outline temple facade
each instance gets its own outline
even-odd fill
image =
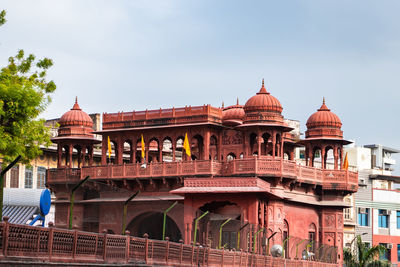
[[[74,227],[81,230],[100,232],[106,229],[111,233],[121,233],[124,219],[130,234],[140,236],[147,232],[151,238],[162,239],[162,214],[176,202],[177,206],[168,210],[166,236],[175,241],[181,239],[188,244],[194,241],[213,247],[221,247],[221,242],[227,248],[235,248],[262,253],[267,251],[265,243],[280,244],[287,250],[288,243],[295,241],[291,237],[307,240],[318,243],[336,247],[338,262],[342,262],[344,196],[358,190],[358,173],[343,169],[343,145],[350,143],[343,139],[342,124],[338,116],[329,110],[324,100],[321,107],[307,119],[305,139],[300,139],[284,120],[281,103],[266,90],[263,82],[260,90],[243,105],[238,104],[220,108],[207,105],[202,106],[113,113],[103,113],[102,130],[92,133],[92,119],[76,104],[60,118],[58,136],[52,140],[58,145],[58,167],[48,171],[48,185],[57,196],[55,226],[68,228],[70,191],[79,181],[89,175],[90,181],[76,191],[73,218]],[[295,161],[295,148],[305,146],[305,166]],[[93,166],[93,149],[101,146],[102,153],[101,166]],[[123,204],[129,196],[139,191],[138,196],[128,204],[127,215],[123,217]],[[184,152],[183,143],[186,133],[190,144],[191,157]],[[78,168],[71,168],[72,155],[78,156]],[[325,164],[329,154],[334,156],[334,164]],[[101,135],[103,140],[99,143],[93,134]],[[286,257],[294,257],[292,250],[286,252]],[[141,157],[143,136],[145,157]],[[111,143],[111,154],[108,148]],[[104,184],[109,187],[98,186]]]

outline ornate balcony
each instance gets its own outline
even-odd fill
[[[66,168],[58,169],[50,169],[48,172],[48,183],[58,183],[75,182],[89,175],[93,179],[105,180],[106,179],[125,179],[146,178],[169,177],[202,177],[207,176],[211,177],[218,176],[233,177],[246,176],[273,177],[291,179],[296,182],[305,184],[320,185],[325,190],[343,190],[356,192],[358,185],[358,173],[344,170],[338,170],[322,169],[298,165],[295,161],[290,161],[279,158],[266,157],[260,158],[255,157],[246,159],[236,159],[229,162],[220,162],[212,160],[203,160],[171,162],[155,163],[150,163],[144,168],[139,164],[112,165],[100,166],[84,167],[80,169],[70,169]]]

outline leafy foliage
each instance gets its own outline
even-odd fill
[[[51,100],[50,95],[56,88],[55,82],[46,80],[46,70],[53,65],[52,60],[47,58],[39,60],[35,60],[35,56],[31,54],[26,57],[23,50],[19,50],[16,56],[9,58],[9,62],[7,66],[1,69],[0,74],[0,156],[4,162],[10,162],[20,154],[22,163],[29,163],[29,161],[42,153],[40,145],[50,145],[50,131],[44,124],[44,119],[37,119],[40,113],[44,111]],[[0,11],[0,25],[5,23],[5,11]]]
[[[361,240],[361,236],[359,234],[356,238],[356,243],[353,252],[351,249],[347,248],[344,249],[344,262],[347,267],[382,267],[391,266],[390,262],[376,259],[380,253],[384,253],[386,250],[386,248],[380,245],[369,247]]]
[[[3,10],[1,11],[0,12],[0,26],[3,25],[6,21],[5,17],[6,13],[6,12],[7,11]]]

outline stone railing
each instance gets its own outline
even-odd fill
[[[93,263],[100,264],[108,264],[115,263],[124,264],[128,263],[132,264],[170,266],[250,266],[254,267],[263,266],[285,266],[330,267],[338,266],[338,264],[328,262],[336,262],[336,253],[331,253],[329,257],[324,257],[323,262],[294,259],[274,258],[270,256],[254,254],[240,251],[232,251],[213,249],[208,247],[187,245],[182,243],[147,239],[129,236],[129,231],[126,236],[102,233],[93,233],[74,230],[59,229],[52,227],[47,228],[13,224],[9,224],[6,216],[0,224],[0,261],[7,261],[11,267],[13,261],[17,263],[38,261],[42,264],[53,262],[57,262],[67,265],[71,263],[76,264],[80,263],[85,264]]]
[[[188,106],[180,108],[175,108],[139,111],[111,113],[103,113],[103,129],[107,130],[107,129],[131,127],[138,127],[160,125],[193,123],[213,121],[211,122],[221,123],[222,113],[222,109],[210,106],[211,105],[204,105],[202,106]]]
[[[330,190],[338,190],[357,191],[358,185],[358,173],[344,170],[339,170],[323,169],[298,165],[295,161],[291,161],[280,158],[265,157],[261,158],[236,159],[228,162],[221,162],[210,160],[181,161],[177,162],[150,163],[143,167],[139,164],[110,165],[85,167],[81,169],[51,169],[48,173],[48,183],[57,183],[70,181],[73,182],[88,176],[92,179],[107,179],[165,177],[180,177],[209,176],[251,176],[289,178],[301,183],[320,185],[325,189]]]

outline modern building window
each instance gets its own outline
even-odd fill
[[[400,244],[397,244],[397,252],[398,262],[400,262]]]
[[[32,188],[33,182],[33,172],[32,167],[26,167],[25,172],[25,188]]]
[[[12,167],[10,171],[10,187],[13,188],[18,188],[19,186],[19,166],[17,165],[13,167]]]
[[[387,210],[385,210],[379,209],[378,212],[378,219],[379,221],[378,226],[381,228],[388,228],[389,216]]]
[[[42,167],[38,167],[37,170],[37,188],[41,189],[44,188],[45,188],[46,178],[46,168]]]
[[[388,260],[390,259],[390,255],[391,251],[390,249],[386,249],[385,251],[380,253],[379,258],[381,260]],[[381,245],[387,248],[388,247],[386,243],[381,243],[378,245]]]
[[[396,212],[397,218],[397,228],[400,229],[400,211],[398,211]]]
[[[361,226],[369,226],[369,208],[358,208],[358,224]]]

